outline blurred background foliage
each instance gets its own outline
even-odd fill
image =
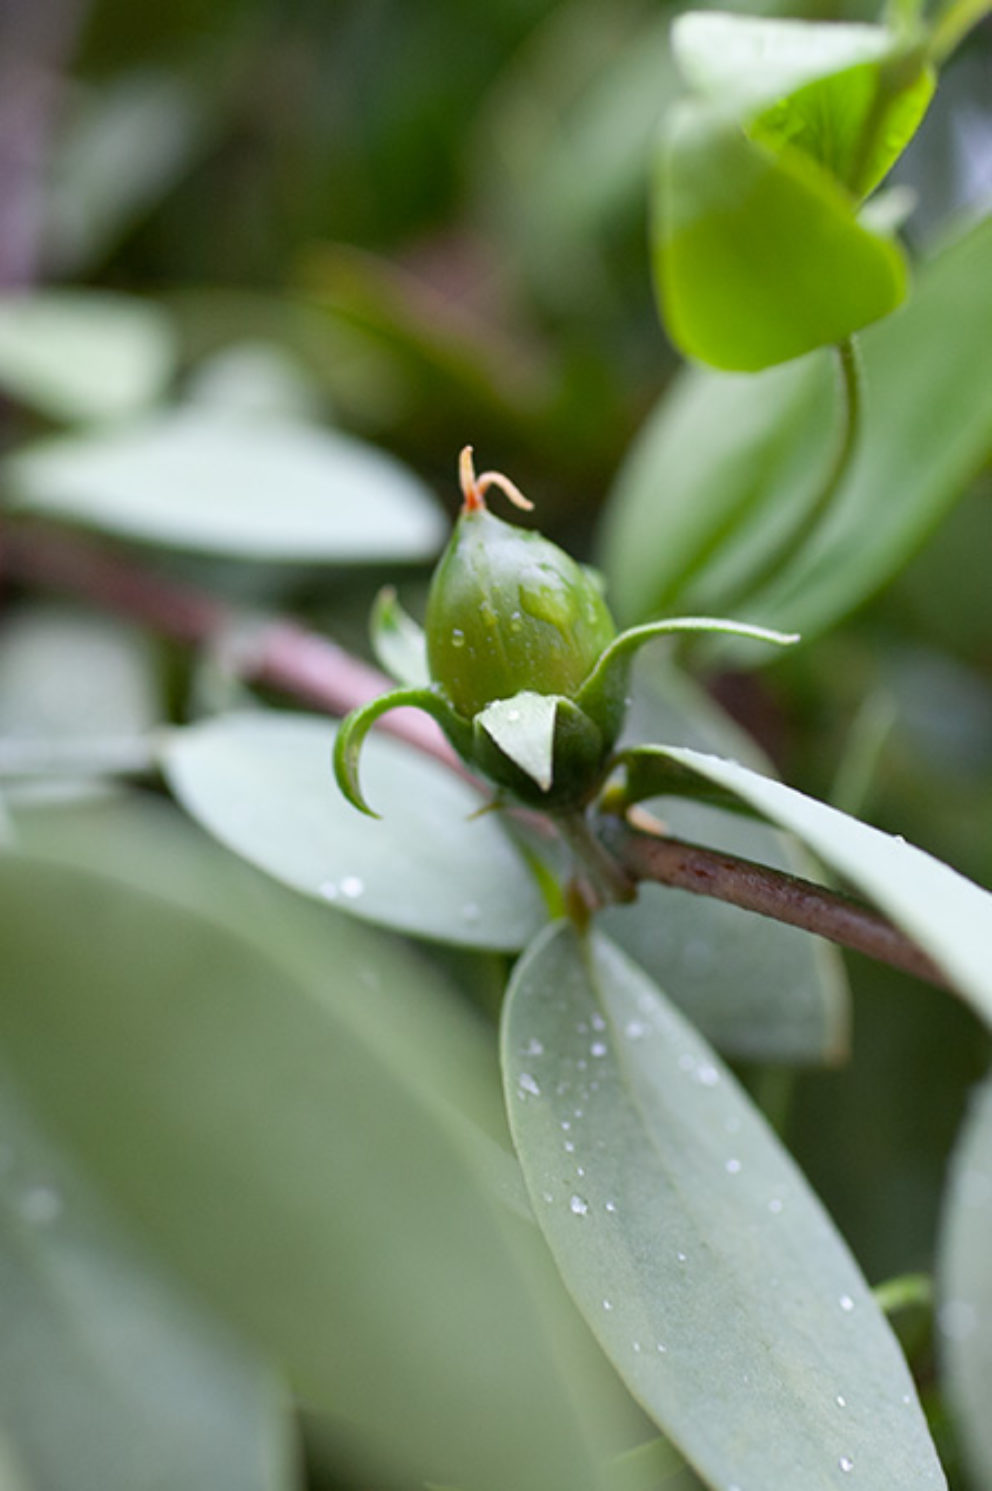
[[[146,7],[123,0],[6,0],[0,23],[0,274],[13,292],[31,284],[136,296],[153,320],[133,333],[122,326],[123,395],[56,336],[64,366],[37,370],[15,332],[0,323],[3,434],[13,490],[33,442],[69,426],[84,441],[152,409],[238,410],[253,420],[279,414],[365,439],[397,458],[453,513],[455,453],[468,441],[537,500],[542,530],[593,560],[629,445],[678,370],[652,304],[647,237],[649,159],[656,123],[679,89],[666,41],[673,10],[638,0],[191,0]],[[787,780],[922,845],[983,884],[992,886],[992,483],[988,445],[981,471],[890,583],[809,646],[757,673],[715,664],[705,674],[710,694],[758,741]],[[852,958],[854,1025],[850,1063],[797,1078],[784,1122],[786,1136],[873,1280],[931,1265],[943,1167],[970,1088],[984,1067],[988,1043],[961,1009],[904,978]],[[241,698],[220,657],[202,659],[109,622],[48,609],[15,584],[7,588],[0,617],[0,728],[6,741],[125,737]],[[151,532],[157,565],[238,600],[286,607],[363,653],[369,599],[402,562],[405,600],[413,611],[442,534],[435,503],[398,554],[370,549],[356,568],[339,561],[341,534],[313,542],[304,512],[296,552],[270,564],[264,535],[240,556]],[[913,253],[922,256],[992,204],[992,32],[986,22],[945,70],[935,105],[897,173],[918,202],[905,230]],[[488,1021],[501,969],[476,954],[438,953],[446,990],[470,990]],[[325,1488],[370,1484],[349,1474],[346,1436],[313,1429],[311,1481]],[[855,3],[788,7],[812,18],[876,18]],[[747,1072],[771,1108],[782,1098],[779,1072]]]

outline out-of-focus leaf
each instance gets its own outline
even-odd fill
[[[819,939],[725,904],[660,886],[642,884],[636,904],[603,912],[599,922],[722,1052],[747,1059],[766,1061],[832,1061],[847,1049],[849,1016],[841,955]],[[624,742],[663,742],[735,754],[759,771],[771,769],[753,743],[681,673],[660,668],[648,656],[638,670]],[[809,861],[796,845],[762,822],[673,796],[658,809],[674,835],[796,873],[810,873]]]
[[[43,1139],[6,1077],[0,1086],[4,1166],[0,1182],[0,1273],[3,1279],[4,1325],[0,1355],[0,1415],[24,1488],[52,1491],[169,1491],[180,1485],[194,1491],[282,1491],[294,1484],[288,1410],[282,1391],[242,1344],[199,1310],[138,1251],[55,1148]]]
[[[992,1235],[992,1085],[987,1081],[973,1096],[971,1109],[956,1146],[947,1192],[944,1201],[938,1265],[939,1306],[937,1321],[947,1388],[978,1486],[987,1483],[992,1475],[992,1425],[988,1411],[992,1386],[992,1271],[989,1266],[989,1240]]]
[[[377,658],[384,670],[400,684],[409,687],[427,687],[430,682],[424,630],[403,610],[393,587],[386,587],[377,595],[370,620],[371,641]]]
[[[173,370],[176,352],[171,322],[156,306],[123,295],[92,291],[49,290],[0,296],[0,386],[6,395],[54,419],[81,422],[119,419],[145,407],[160,396]]]
[[[918,848],[737,763],[683,748],[671,748],[666,754],[701,777],[731,791],[771,821],[792,832],[820,858],[879,907],[942,968],[959,992],[968,999],[987,1023],[992,1023],[992,894]]]
[[[567,1397],[529,1293],[534,1279],[508,1236],[448,1117],[418,1098],[301,980],[291,965],[198,916],[106,878],[23,857],[0,860],[0,919],[5,955],[4,1046],[36,1106],[149,1237],[220,1309],[288,1364],[300,1395],[361,1439],[369,1453],[417,1478],[441,1478],[474,1491],[598,1486],[590,1424]],[[362,986],[365,960],[340,946],[323,977]],[[406,997],[415,1003],[423,983],[409,968]]]
[[[165,769],[180,801],[211,833],[263,870],[308,895],[329,901],[351,914],[416,935],[464,945],[515,950],[525,943],[544,919],[540,894],[523,861],[493,814],[478,815],[486,800],[454,773],[404,744],[373,734],[363,746],[363,780],[382,819],[372,821],[355,810],[338,791],[330,771],[335,727],[318,717],[256,713],[229,717],[175,733],[165,747]]]
[[[19,508],[69,520],[131,538],[172,547],[269,561],[358,562],[379,559],[414,560],[430,557],[444,540],[444,518],[430,493],[412,473],[384,452],[353,438],[293,419],[261,419],[192,407],[120,430],[45,442],[16,454],[5,466],[13,503]]]
[[[672,113],[664,133],[657,178],[655,220],[655,275],[669,333],[683,352],[725,370],[755,371],[845,339],[895,309],[906,293],[906,268],[899,248],[858,223],[851,198],[827,171],[793,145],[772,152],[758,141],[748,139],[735,115],[704,104],[685,103]]]
[[[712,1486],[840,1488],[850,1474],[871,1491],[945,1485],[901,1352],[854,1261],[792,1159],[713,1053],[645,975],[604,937],[583,940],[561,923],[542,934],[517,967],[504,1014],[503,1055],[511,1122],[535,1211],[570,1289],[624,1379],[661,1428]]]
[[[73,100],[53,150],[46,230],[46,256],[58,274],[77,273],[102,255],[172,186],[205,137],[207,90],[196,95],[189,85],[164,71],[148,68],[101,80],[101,85]]]
[[[186,396],[202,407],[251,416],[282,416],[304,420],[318,418],[322,411],[314,381],[298,359],[274,341],[250,340],[229,345],[201,363],[186,388]]]
[[[6,617],[0,636],[0,739],[27,741],[106,739],[136,737],[150,730],[161,718],[151,651],[145,638],[119,622],[62,606],[39,604]]]
[[[830,460],[838,407],[827,357],[816,357],[749,379],[699,371],[684,374],[648,425],[618,481],[606,521],[604,563],[622,620],[637,620],[671,607],[717,613],[729,605],[756,621],[799,631],[808,642],[883,585],[908,560],[992,450],[992,386],[985,375],[992,332],[992,221],[991,217],[948,245],[920,270],[911,300],[897,316],[866,332],[861,341],[868,400],[861,440],[851,469],[823,526],[773,581],[748,596],[750,582],[780,545],[783,532],[798,531]]]
[[[672,42],[680,67],[695,87],[724,105],[730,100],[744,118],[750,135],[772,148],[795,147],[823,167],[858,198],[865,195],[883,177],[914,135],[934,90],[934,77],[921,47],[909,47],[886,27],[773,19],[712,12],[687,12],[675,22]]]

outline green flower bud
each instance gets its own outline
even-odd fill
[[[523,691],[574,698],[617,631],[595,577],[549,540],[498,518],[487,509],[482,496],[489,485],[498,485],[519,505],[531,506],[499,472],[475,477],[469,447],[462,454],[462,480],[465,504],[448,547],[435,572],[428,599],[425,628],[430,676],[462,716],[471,719],[494,700],[509,698]]]

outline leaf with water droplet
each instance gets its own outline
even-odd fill
[[[635,1397],[710,1484],[835,1490],[840,1457],[852,1458],[865,1491],[938,1491],[945,1483],[920,1410],[904,1406],[913,1385],[898,1346],[847,1248],[795,1164],[731,1074],[644,973],[601,935],[584,940],[562,923],[543,932],[518,965],[504,1007],[502,1051],[511,1125],[538,1219],[571,1292]],[[547,1095],[539,1105],[519,1100],[520,1051],[533,1039],[544,1045],[545,1057],[526,1061]],[[588,1080],[588,1026],[598,1012],[612,1032],[607,1056],[596,1062],[597,1088]],[[585,1114],[572,1159],[560,1143],[560,1122],[579,1099]],[[781,1216],[770,1213],[768,1200],[787,1193],[790,1207]],[[840,1422],[834,1399],[842,1380],[849,1405]],[[636,1042],[623,1036],[633,1018],[646,1028]],[[584,1168],[581,1195],[572,1190],[575,1161]],[[700,1070],[717,1072],[715,1084],[695,1080]],[[541,1198],[548,1185],[566,1204]]]

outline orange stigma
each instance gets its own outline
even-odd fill
[[[459,464],[460,484],[464,499],[463,512],[481,511],[487,507],[483,495],[492,486],[498,487],[514,505],[523,510],[532,511],[534,505],[509,478],[497,471],[487,471],[477,477],[474,469],[472,445],[467,445],[460,451]]]

